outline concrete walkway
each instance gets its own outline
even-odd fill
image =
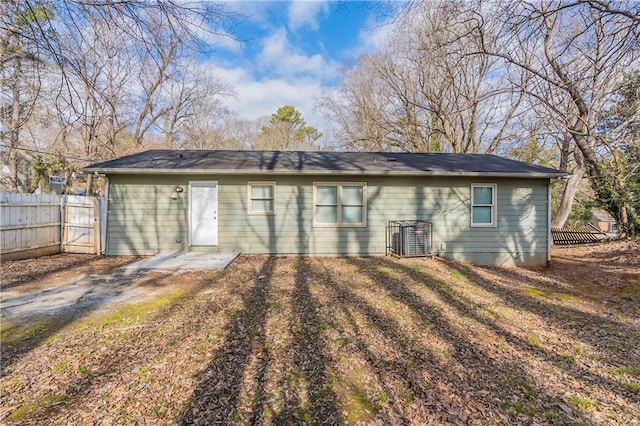
[[[221,252],[217,253],[203,252],[180,252],[162,253],[122,267],[120,271],[127,272],[150,271],[166,272],[179,271],[217,271],[225,269],[241,252],[234,251],[232,252]]]

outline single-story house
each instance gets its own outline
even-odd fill
[[[347,152],[301,152],[202,150],[152,150],[89,166],[83,171],[106,176],[108,205],[106,255],[148,255],[177,250],[236,250],[249,254],[300,255],[381,255],[393,250],[398,235],[389,233],[389,221],[398,221],[401,226],[419,221],[429,222],[429,227],[416,232],[429,232],[429,251],[436,255],[482,264],[511,265],[545,265],[549,262],[550,230],[550,181],[566,175],[560,171],[496,156],[482,154]]]

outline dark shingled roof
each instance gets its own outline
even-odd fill
[[[268,151],[196,150],[151,150],[88,166],[83,171],[110,174],[300,174],[323,175],[332,174],[355,175],[399,175],[529,177],[552,178],[563,176],[567,174],[557,170],[486,154],[412,153],[364,152],[344,152]]]

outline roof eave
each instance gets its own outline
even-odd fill
[[[97,172],[101,174],[110,175],[122,174],[131,175],[205,175],[253,175],[257,174],[278,175],[322,175],[371,176],[413,176],[474,177],[537,178],[563,178],[567,173],[523,172],[516,173],[510,172],[505,173],[497,172],[434,171],[404,171],[384,170],[380,171],[350,170],[343,171],[337,170],[256,170],[246,169],[242,170],[232,169],[167,169],[145,168],[95,168],[89,167],[81,170],[90,173]]]

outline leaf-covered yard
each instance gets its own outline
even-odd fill
[[[48,333],[46,322],[16,338],[17,330],[2,330],[3,353],[9,345],[27,344],[32,334],[47,333],[47,338],[2,362],[0,420],[4,423],[73,424],[217,424],[358,424],[640,424],[640,249],[636,243],[616,243],[612,245],[557,251],[553,267],[536,269],[481,267],[441,260],[377,258],[315,258],[241,257],[223,273],[173,275],[147,284],[161,290],[157,297],[134,305],[123,305],[108,313],[90,313]]]

